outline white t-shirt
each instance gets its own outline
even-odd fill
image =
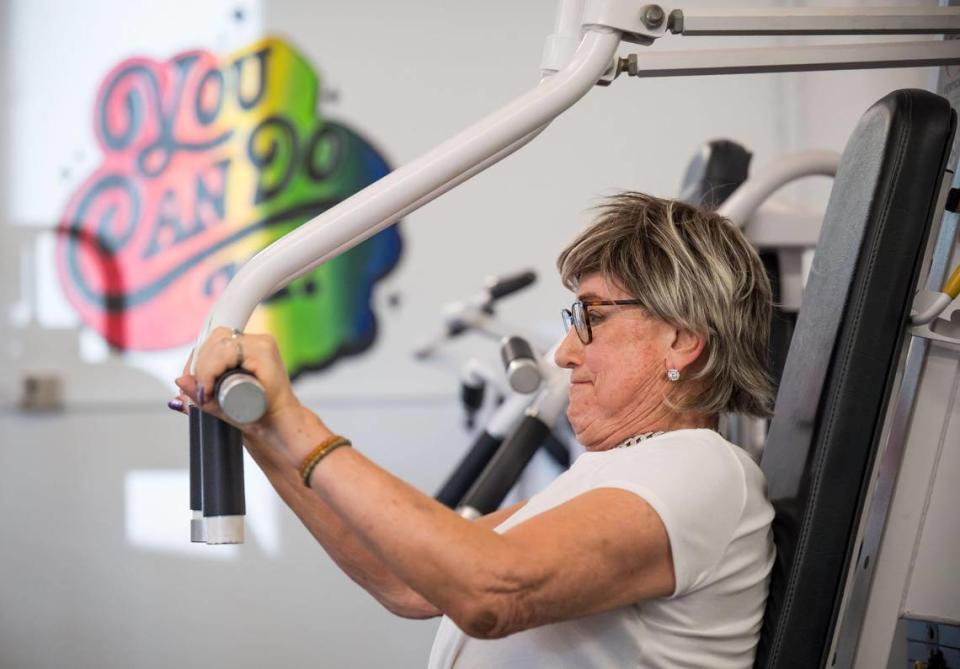
[[[668,533],[675,571],[676,591],[668,597],[640,602],[600,614],[530,629],[496,640],[479,640],[465,636],[448,617],[443,617],[430,656],[429,669],[562,668],[678,667],[745,668],[752,667],[768,590],[768,578],[775,557],[771,528],[774,511],[766,497],[764,475],[747,454],[710,429],[672,431],[629,447],[581,454],[571,468],[495,529],[501,533],[523,521],[590,490],[607,487],[628,490],[643,498],[659,515]]]

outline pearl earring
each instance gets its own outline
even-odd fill
[[[667,379],[671,382],[677,382],[680,378],[680,373],[678,369],[674,368],[669,368],[666,373]]]

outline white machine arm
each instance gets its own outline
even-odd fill
[[[762,204],[776,191],[782,187],[798,179],[810,176],[835,176],[840,157],[838,153],[824,150],[799,152],[785,156],[750,178],[739,188],[718,209],[718,213],[740,226],[745,225],[754,215]]]
[[[677,67],[634,56],[615,59],[620,40],[648,46],[668,33],[683,35],[759,35],[960,33],[960,8],[822,9],[770,11],[702,9],[684,11],[631,0],[561,0],[558,7],[556,32],[547,40],[542,69],[548,74],[537,87],[412,162],[391,173],[270,245],[241,268],[213,307],[198,340],[198,347],[215,326],[243,329],[256,306],[269,295],[320,264],[344,252],[526,144],[549,123],[588,92],[596,83],[608,83],[625,70],[637,76],[885,67],[960,63],[960,40],[919,42],[905,46],[897,44],[798,47],[788,50],[753,49],[667,56]],[[242,485],[221,485],[242,476],[239,439],[224,433],[233,454],[224,457],[221,448],[203,444],[203,490],[226,491],[224,508],[243,509]],[[242,515],[210,509],[203,504],[204,539],[209,543],[237,543],[242,541]]]
[[[681,11],[675,20],[674,30],[688,36],[720,35],[733,36],[807,34],[812,35],[849,34],[941,34],[960,29],[960,16],[950,8],[938,7],[899,6],[894,7],[780,8],[736,9],[703,7]]]
[[[355,246],[452,186],[449,182],[465,180],[464,174],[482,165],[487,166],[491,157],[502,158],[521,146],[524,139],[544,126],[588,92],[611,65],[620,38],[616,32],[599,28],[587,31],[575,56],[567,68],[543,80],[536,88],[410,163],[396,170],[272,244],[244,265],[230,283],[210,314],[208,329],[217,326],[243,328],[255,307],[273,291],[327,260]]]
[[[922,64],[960,63],[960,43],[952,41],[813,47],[740,49],[676,55],[623,59],[615,70],[612,63],[620,40],[649,44],[670,32],[683,35],[763,35],[960,33],[960,10],[953,8],[857,8],[757,10],[694,9],[686,11],[624,0],[560,0],[556,33],[549,40],[543,69],[558,72],[544,79],[538,87],[412,162],[395,171],[272,244],[241,268],[212,310],[200,340],[216,325],[242,329],[256,305],[271,293],[325,261],[345,251],[524,145],[548,124],[604,78],[625,70],[642,77],[732,71],[789,71],[827,68],[912,66]],[[575,42],[577,24],[583,29],[579,44],[566,65],[559,68]],[[675,64],[667,67],[664,56]]]
[[[752,36],[874,34],[944,34],[960,30],[960,17],[953,8],[932,8],[913,6],[881,7],[792,8],[746,8],[700,7],[685,10],[665,8],[658,4],[616,0],[588,0],[583,11],[583,25],[610,27],[622,32],[625,40],[645,44],[667,32],[689,36]]]
[[[821,45],[758,47],[734,49],[647,52],[642,54],[631,54],[618,64],[618,71],[642,78],[715,74],[735,74],[919,67],[959,63],[960,55],[955,41],[928,41],[835,45],[826,48]]]

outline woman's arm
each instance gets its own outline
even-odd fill
[[[333,452],[313,471],[312,489],[353,529],[373,553],[389,564],[398,577],[449,617],[471,637],[498,638],[528,628],[605,611],[635,602],[671,594],[674,589],[673,563],[666,531],[655,511],[641,497],[623,490],[606,488],[591,491],[522,523],[501,535],[468,521],[376,466],[357,451],[344,448]]]
[[[273,410],[274,415],[283,415],[284,419],[260,424],[256,430],[244,425],[244,445],[279,495],[333,560],[351,579],[362,587],[388,610],[402,617],[422,619],[439,615],[439,611],[397,577],[386,563],[375,556],[325,503],[305,487],[297,470],[289,466],[281,451],[270,446],[267,441],[291,441],[315,432],[320,422],[315,415],[296,404]],[[175,381],[184,394],[178,398],[180,411],[186,414],[187,397],[199,404],[199,383],[188,371],[191,363],[188,359],[184,374]],[[204,409],[221,418],[225,418],[218,410],[208,405]]]
[[[420,619],[434,617],[440,614],[439,610],[397,577],[386,563],[373,554],[328,506],[319,497],[304,486],[298,472],[276,456],[278,451],[252,437],[245,439],[248,451],[283,500],[342,570],[390,611],[403,617]],[[477,525],[492,529],[519,509],[525,502],[520,502],[472,521]],[[311,434],[311,423],[316,423],[316,416],[305,410],[301,416],[302,426],[289,425],[290,435],[277,438],[296,439],[298,435]]]
[[[375,556],[321,499],[304,486],[298,472],[280,461],[254,439],[247,437],[246,444],[248,450],[282,499],[334,561],[350,578],[369,593],[389,611],[405,618],[423,619],[438,616],[439,610],[399,579],[385,562]]]
[[[283,500],[339,567],[352,579],[392,613],[407,618],[422,619],[438,616],[440,611],[397,577],[386,563],[375,556],[321,499],[304,486],[298,472],[279,457],[279,452],[248,434],[244,439],[247,450]],[[492,529],[522,506],[521,502],[474,520],[477,525]],[[289,424],[290,429],[295,433],[303,431],[304,427]],[[304,412],[304,423],[309,424],[315,416]],[[193,384],[187,381],[187,387],[194,395]]]
[[[390,573],[470,635],[482,638],[495,638],[531,627],[599,612],[674,592],[674,573],[668,537],[659,516],[640,496],[618,489],[596,489],[523,522],[501,536],[481,524],[473,523],[388,473],[351,448],[339,448],[328,455],[312,472],[311,489],[323,506],[316,507],[287,491],[302,509],[320,533],[336,549],[351,569],[361,569],[365,578]],[[255,374],[267,391],[267,413],[257,424],[241,426],[255,447],[291,477],[314,447],[332,435],[325,425],[296,401],[274,341],[266,336],[244,335],[244,369]],[[198,354],[195,379],[187,374],[177,384],[205,411],[223,417],[211,393],[215,379],[234,364],[238,356],[227,329],[214,330]]]

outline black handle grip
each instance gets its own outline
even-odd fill
[[[486,383],[482,382],[477,385],[472,385],[468,383],[461,383],[460,393],[461,403],[464,408],[466,426],[469,430],[473,429],[475,422],[475,416],[482,406],[485,394]]]
[[[495,437],[484,431],[478,437],[462,459],[436,496],[436,500],[451,508],[456,508],[466,493],[476,481],[497,451],[503,440],[499,437]]]
[[[681,187],[680,200],[708,210],[715,210],[748,178],[749,166],[752,155],[745,147],[731,140],[713,140],[700,149],[688,165]]]
[[[527,340],[519,336],[514,335],[504,339],[501,344],[501,359],[505,369],[515,360],[522,358],[534,360],[535,355],[531,346]]]
[[[201,444],[200,409],[191,403],[189,410],[189,444],[190,448],[189,455],[190,483],[190,510],[195,511],[202,511],[202,489],[201,466]]]
[[[557,465],[565,470],[570,468],[571,462],[569,448],[552,434],[543,442],[543,449],[547,452]]]
[[[204,517],[245,515],[245,497],[244,493],[242,431],[228,423],[202,411],[200,417],[202,488],[202,505]]]
[[[465,410],[472,413],[476,412],[482,407],[485,394],[485,390],[486,384],[482,382],[477,385],[472,385],[468,383],[461,383],[460,394],[461,403]]]
[[[493,300],[499,299],[527,287],[536,281],[536,274],[531,270],[514,275],[498,278],[488,289]]]
[[[550,428],[536,416],[525,416],[515,431],[506,439],[477,480],[464,497],[460,506],[471,508],[484,515],[497,509],[517,481],[539,447],[550,434]]]

